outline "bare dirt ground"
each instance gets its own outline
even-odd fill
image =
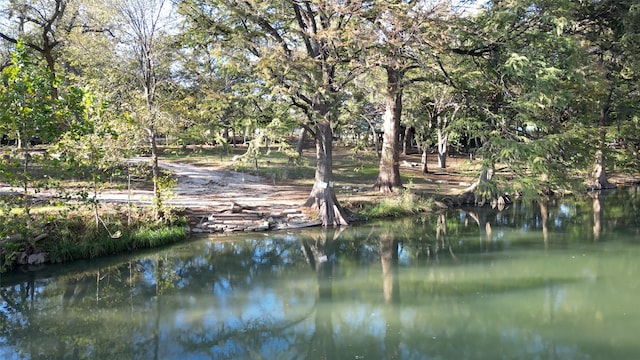
[[[256,230],[265,230],[279,228],[312,226],[317,224],[307,210],[301,208],[308,196],[311,189],[304,186],[277,184],[264,178],[213,166],[205,166],[161,160],[158,164],[161,168],[170,172],[176,177],[177,183],[165,202],[189,218],[190,230],[194,232],[222,232]],[[140,187],[133,183],[130,190],[124,189],[109,189],[101,191],[97,197],[102,204],[151,204],[153,193],[148,187]],[[136,158],[128,160],[134,163],[147,162],[150,158]]]
[[[161,162],[161,167],[172,172],[178,179],[178,184],[174,191],[176,197],[169,202],[175,205],[193,208],[202,207],[226,207],[233,203],[253,207],[263,207],[282,208],[299,206],[305,202],[310,190],[302,186],[275,184],[261,177],[251,175],[213,167],[204,167],[172,162]]]
[[[233,206],[248,207],[265,210],[269,209],[275,211],[288,208],[300,208],[307,199],[311,190],[311,185],[298,185],[233,171],[220,167],[196,165],[160,160],[160,167],[174,174],[178,182],[169,203],[177,207],[192,209],[209,209],[213,211],[222,211]],[[450,158],[447,169],[436,169],[435,159],[429,159],[429,174],[423,174],[418,165],[419,155],[407,155],[401,161],[401,173],[412,180],[406,185],[416,192],[439,194],[458,194],[474,180],[463,172],[466,158]],[[372,189],[373,183],[335,183],[338,200],[342,202],[376,201],[384,195]],[[150,203],[152,195],[150,190],[134,190],[130,194],[125,191],[106,190],[99,195],[101,202],[123,202]],[[148,158],[135,158],[134,162],[148,161]]]
[[[168,203],[177,208],[184,208],[192,223],[192,230],[211,231],[236,231],[249,229],[264,230],[266,220],[271,218],[269,228],[297,227],[317,224],[314,211],[303,207],[311,190],[311,185],[297,185],[233,171],[221,167],[196,165],[163,160],[159,162],[160,167],[174,174],[178,182]],[[423,193],[446,194],[458,193],[468,186],[470,179],[457,171],[465,159],[452,159],[449,168],[422,174],[417,163],[420,159],[410,155],[402,158],[402,173],[411,180],[410,186],[412,190]],[[373,183],[336,183],[337,198],[341,203],[374,202],[387,195],[382,194],[372,189]],[[151,190],[120,191],[114,190],[100,192],[100,201],[104,203],[150,203],[152,196]],[[139,158],[131,160],[137,162],[148,161],[148,158]],[[430,169],[435,169],[436,163],[429,163]]]
[[[176,197],[170,201],[173,205],[189,207],[221,207],[228,206],[232,203],[255,207],[273,208],[296,207],[301,206],[307,199],[311,190],[311,186],[285,184],[260,177],[216,167],[205,167],[173,162],[161,161],[160,166],[176,175],[179,183],[174,191]],[[458,193],[468,186],[473,179],[459,173],[458,165],[463,160],[455,161],[446,169],[433,170],[428,174],[422,174],[411,157],[407,157],[403,162],[402,169],[403,174],[408,174],[413,180],[410,186],[416,191],[449,194]],[[373,183],[352,183],[344,184],[336,183],[336,189],[339,200],[361,201],[367,199],[373,200],[381,194],[372,190]],[[431,169],[435,169],[435,163],[433,163]]]

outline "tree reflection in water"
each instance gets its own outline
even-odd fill
[[[335,255],[338,239],[341,233],[344,228],[333,229],[329,228],[323,228],[315,237],[311,238],[306,237],[302,239],[303,252],[308,263],[312,270],[316,272],[317,285],[315,313],[315,324],[313,334],[310,339],[309,353],[306,358],[329,359],[337,359],[337,353],[333,330],[333,298],[332,294],[333,290],[333,270],[336,259]]]
[[[383,314],[385,323],[385,331],[384,342],[386,357],[388,359],[400,359],[400,336],[401,332],[400,311],[400,293],[398,267],[398,256],[399,244],[394,229],[388,228],[379,233],[379,247],[382,270],[382,284],[384,300]]]
[[[517,203],[501,212],[490,209],[469,209],[337,229],[316,229],[304,232],[259,234],[200,240],[133,258],[123,257],[92,262],[82,266],[48,267],[44,271],[2,275],[0,282],[0,356],[7,358],[154,358],[171,359],[194,358],[239,359],[248,358],[307,359],[362,358],[366,359],[492,357],[521,358],[593,358],[606,353],[622,359],[640,354],[631,330],[640,316],[635,300],[640,293],[633,280],[640,274],[636,241],[639,229],[637,189],[597,198],[606,211],[596,211],[593,197],[580,201],[553,200],[522,204]],[[593,226],[599,221],[599,242]],[[614,298],[617,307],[605,306]],[[570,329],[587,329],[579,333]]]
[[[602,232],[602,224],[604,215],[603,212],[605,192],[601,191],[594,191],[589,193],[589,195],[592,199],[593,219],[593,237],[594,241],[598,241],[600,239]]]

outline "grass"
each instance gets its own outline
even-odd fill
[[[51,262],[64,262],[82,259],[88,259],[102,256],[113,255],[124,252],[138,249],[158,247],[178,242],[187,238],[187,231],[183,226],[167,225],[154,228],[144,228],[134,229],[130,232],[118,237],[112,237],[107,231],[95,231],[83,234],[75,234],[79,236],[73,238],[51,239],[42,243],[42,250],[46,252]]]
[[[397,217],[410,215],[430,211],[433,207],[431,198],[425,198],[413,192],[409,189],[405,189],[398,194],[390,195],[380,198],[379,201],[366,204],[362,206],[359,212],[366,217],[374,218]]]
[[[177,217],[167,222],[153,221],[143,208],[136,212],[130,227],[121,221],[127,217],[124,209],[103,211],[102,216],[108,220],[104,223],[96,224],[94,216],[90,211],[74,211],[58,209],[58,211],[42,214],[32,213],[29,217],[11,214],[0,219],[4,225],[3,232],[10,231],[6,234],[23,234],[19,237],[6,238],[0,248],[0,272],[15,268],[23,255],[42,252],[46,254],[48,261],[56,263],[112,255],[128,251],[162,246],[184,240],[189,236],[183,219]],[[32,239],[39,234],[48,234],[44,238],[36,242]]]
[[[187,232],[184,226],[166,226],[154,228],[155,227],[144,227],[140,228],[130,234],[128,238],[128,242],[132,247],[134,249],[151,248],[163,246],[181,241],[185,239],[187,235]]]

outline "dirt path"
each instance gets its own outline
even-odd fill
[[[250,207],[288,208],[300,206],[306,201],[310,190],[301,186],[281,185],[270,182],[261,177],[212,167],[193,166],[188,164],[162,161],[160,166],[176,175],[178,179],[178,184],[174,191],[176,197],[169,202],[175,205],[193,208],[202,207],[226,207],[233,203]]]
[[[207,209],[216,212],[224,211],[234,204],[266,211],[277,211],[283,209],[300,208],[307,199],[311,188],[307,186],[275,183],[271,180],[218,167],[197,165],[162,160],[158,163],[160,167],[171,172],[177,177],[178,182],[171,199],[167,202],[175,206],[193,209]],[[456,193],[469,184],[460,181],[461,177],[457,173],[433,172],[427,175],[420,173],[417,167],[403,166],[401,171],[412,174],[421,181],[411,185],[414,190],[443,194]],[[372,190],[369,184],[350,183],[339,185],[336,190],[340,201],[374,201],[383,195]],[[98,196],[102,202],[121,202],[150,203],[153,195],[150,190],[135,190],[130,194],[121,190],[105,190]],[[149,158],[133,158],[131,162],[146,162]]]
[[[262,230],[295,228],[319,225],[320,224],[301,208],[308,196],[309,189],[301,186],[279,185],[260,177],[213,167],[196,166],[183,163],[161,161],[158,166],[176,175],[178,182],[168,203],[173,206],[185,208],[185,214],[189,219],[190,231],[198,232],[264,231]],[[105,192],[101,194],[101,201],[108,202],[135,201],[149,204],[153,194],[149,191],[135,191],[124,199],[122,192]],[[148,161],[148,159],[135,159],[132,161]]]

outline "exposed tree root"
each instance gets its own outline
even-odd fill
[[[454,197],[453,201],[455,206],[469,205],[480,206],[480,207],[488,205],[495,209],[502,210],[508,205],[513,204],[512,196],[508,194],[498,194],[494,191],[479,191],[481,185],[489,182],[491,178],[492,170],[488,169],[484,169],[481,173],[479,179],[460,194]]]
[[[349,224],[344,211],[337,200],[333,187],[328,184],[323,184],[317,181],[308,199],[304,205],[319,210],[319,219],[324,227],[333,226],[345,226]]]
[[[373,189],[380,192],[381,193],[388,194],[393,193],[394,189],[404,189],[404,187],[401,183],[399,184],[388,181],[381,181],[379,178],[377,182],[373,187]]]
[[[601,150],[596,153],[596,162],[595,167],[592,173],[592,182],[587,186],[587,190],[590,191],[604,190],[611,189],[616,189],[617,185],[609,182],[607,176],[605,169],[604,162],[604,156]]]

